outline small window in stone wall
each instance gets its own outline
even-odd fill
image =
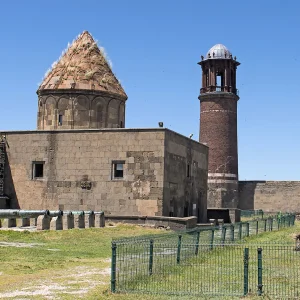
[[[61,126],[62,126],[63,119],[63,115],[60,114],[58,117],[58,125]]]
[[[190,177],[190,164],[187,164],[187,177]]]
[[[32,179],[40,179],[44,177],[44,162],[33,162],[32,165]]]
[[[113,161],[112,164],[112,179],[123,179],[124,177],[124,167],[125,161]]]

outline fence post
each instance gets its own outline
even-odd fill
[[[291,216],[292,215],[288,214],[288,227],[292,226],[291,225]]]
[[[267,226],[267,219],[264,219],[264,232],[266,232]]]
[[[149,257],[149,275],[152,275],[153,267],[153,244],[154,242],[152,238],[150,241]]]
[[[256,236],[258,233],[259,225],[259,221],[257,219],[256,224]]]
[[[239,238],[241,241],[242,237],[242,227],[243,223],[240,222],[239,225]]]
[[[270,231],[273,231],[273,218],[270,218]]]
[[[177,255],[177,264],[181,263],[180,262],[180,256],[181,248],[182,236],[180,235],[178,236],[178,240]]]
[[[262,275],[262,248],[259,248],[257,249],[258,253],[258,289],[257,293],[258,291],[258,296],[261,296],[263,292]]]
[[[231,241],[234,241],[234,225],[232,224],[230,225],[231,233]]]
[[[245,297],[248,293],[248,281],[249,273],[248,269],[249,261],[249,248],[245,248],[244,251],[244,295]]]
[[[195,255],[198,255],[199,248],[200,234],[200,229],[197,233],[196,242]]]
[[[113,294],[116,290],[116,251],[117,247],[116,243],[113,242],[112,245],[112,252],[111,269],[111,291]]]
[[[292,226],[296,225],[295,224],[295,214],[293,214],[292,217]]]
[[[212,229],[211,236],[210,250],[214,249],[213,248],[214,236],[214,229]]]
[[[221,241],[223,245],[225,243],[226,235],[226,230],[227,230],[225,226],[223,226],[222,229],[222,241]]]
[[[246,224],[246,236],[249,237],[250,233],[250,224],[248,221]]]

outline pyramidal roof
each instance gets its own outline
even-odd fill
[[[113,73],[105,57],[105,54],[101,51],[91,35],[88,31],[84,31],[71,45],[62,56],[59,61],[54,63],[51,70],[45,76],[42,83],[38,88],[38,92],[44,90],[57,90],[64,89],[87,90],[102,91],[119,95],[127,99],[127,96],[120,83]]]

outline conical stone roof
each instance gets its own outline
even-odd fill
[[[48,90],[66,90],[70,89],[81,90],[90,90],[115,94],[123,98],[127,99],[127,96],[120,83],[113,73],[102,52],[89,32],[84,31],[71,45],[63,55],[58,62],[53,64],[51,70],[45,77],[37,92],[37,93]]]

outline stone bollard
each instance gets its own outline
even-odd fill
[[[95,227],[95,215],[93,211],[89,212],[86,212],[85,215],[85,228],[90,228]]]
[[[63,228],[63,220],[62,216],[56,216],[51,219],[50,226],[50,230],[62,230]]]
[[[217,219],[209,219],[209,223],[212,225],[216,226],[217,224]]]
[[[95,227],[105,227],[105,217],[103,212],[99,212],[101,213],[95,213]]]
[[[30,218],[22,218],[21,221],[21,225],[22,227],[26,227],[30,226]]]
[[[16,227],[21,227],[22,225],[22,218],[16,218]]]
[[[64,215],[63,218],[63,229],[73,229],[74,227],[74,215],[71,213]]]
[[[37,230],[49,230],[50,228],[51,217],[50,217],[47,215],[40,215],[37,219]]]
[[[217,223],[219,226],[223,226],[224,224],[224,219],[217,219]]]
[[[85,228],[85,216],[83,211],[82,213],[76,214],[74,216],[74,228]]]
[[[37,218],[30,218],[30,226],[37,226]]]
[[[15,217],[14,219],[9,218],[5,218],[4,220],[3,218],[3,221],[1,225],[4,228],[9,228],[16,227],[16,221]]]

